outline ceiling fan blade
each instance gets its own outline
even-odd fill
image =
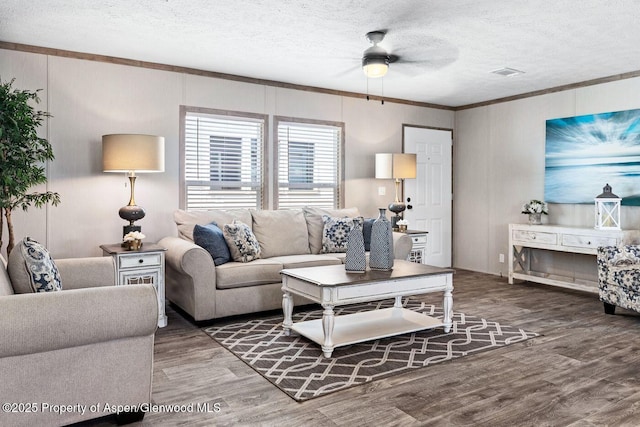
[[[346,76],[355,74],[355,72],[360,71],[362,67],[359,65],[357,65],[344,70],[334,75],[334,77],[346,77]]]

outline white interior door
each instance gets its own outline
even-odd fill
[[[405,179],[404,184],[404,195],[407,208],[405,215],[411,229],[427,231],[427,244],[424,263],[440,267],[451,267],[452,237],[452,131],[403,126],[404,153],[415,153],[417,158],[417,179]]]

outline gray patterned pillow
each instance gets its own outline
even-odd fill
[[[323,228],[322,245],[321,253],[335,253],[346,252],[347,247],[348,235],[354,226],[354,222],[359,220],[356,218],[351,218],[345,217],[341,218],[331,217],[327,215],[322,216],[324,224]]]
[[[248,262],[260,258],[261,252],[260,245],[258,241],[248,225],[238,220],[233,220],[233,224],[225,224],[223,228],[223,234],[229,248],[233,260],[237,262]]]
[[[28,237],[25,237],[19,246],[22,256],[23,256],[33,291],[37,292],[62,291],[61,280],[58,269],[46,248],[34,240],[32,240]]]

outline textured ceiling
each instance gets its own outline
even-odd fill
[[[640,1],[636,0],[333,0],[254,0],[250,1],[226,0],[1,0],[0,5],[0,41],[139,60],[315,87],[361,93],[450,106],[461,106],[640,70]],[[364,36],[367,32],[382,29],[389,31],[381,46],[409,62],[391,64],[388,75],[381,79],[366,79],[360,68],[361,53],[370,46]],[[503,67],[510,67],[526,72],[512,78],[489,73]]]

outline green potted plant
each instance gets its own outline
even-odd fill
[[[60,201],[59,194],[51,191],[41,192],[29,192],[30,188],[37,185],[46,183],[47,179],[45,171],[44,163],[54,159],[53,150],[47,139],[38,136],[37,131],[45,118],[50,117],[49,113],[37,110],[31,105],[30,101],[36,104],[40,102],[37,91],[21,90],[12,87],[15,78],[8,82],[0,82],[0,249],[3,245],[4,222],[6,221],[8,234],[7,255],[14,248],[14,234],[12,218],[12,212],[19,207],[26,212],[30,206],[40,207],[47,203],[52,203],[55,207]]]

